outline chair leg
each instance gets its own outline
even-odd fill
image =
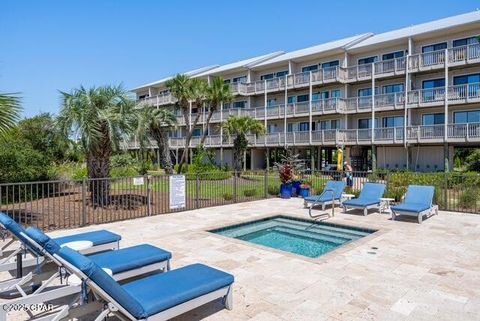
[[[225,298],[225,308],[228,310],[232,310],[233,308],[233,290],[231,286],[230,287],[227,294]]]
[[[419,212],[418,219],[418,223],[421,224],[422,223],[423,215],[420,213]]]
[[[391,211],[391,216],[393,221],[396,219],[396,215],[395,215],[394,211]]]
[[[364,216],[367,216],[368,212],[368,209],[366,208],[364,208],[363,213]]]

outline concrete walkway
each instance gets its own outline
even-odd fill
[[[303,209],[301,199],[282,200],[278,198],[157,216],[83,228],[74,231],[84,231],[104,228],[123,235],[122,248],[146,242],[167,249],[173,253],[173,268],[197,262],[201,262],[234,274],[236,281],[234,287],[234,307],[232,311],[223,310],[220,302],[209,304],[182,316],[178,320],[363,320],[436,320],[479,320],[480,310],[480,216],[474,215],[442,212],[418,225],[415,220],[391,221],[389,215],[375,213],[364,217],[360,211],[353,214],[338,213],[327,221],[377,229],[377,233],[339,249],[317,259],[310,259],[211,234],[205,230],[252,220],[257,218],[279,214],[308,218],[307,210]],[[70,230],[51,233],[55,236],[74,232]],[[15,316],[15,320],[26,320],[26,314]]]

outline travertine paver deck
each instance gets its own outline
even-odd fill
[[[463,320],[480,320],[480,216],[445,212],[426,220],[421,226],[413,220],[391,221],[389,215],[376,213],[369,215],[339,213],[328,221],[377,229],[381,232],[316,259],[309,259],[210,234],[207,229],[253,220],[260,217],[278,214],[308,217],[300,199],[282,200],[278,198],[151,217],[90,227],[76,230],[81,231],[105,228],[124,236],[121,245],[125,247],[141,243],[148,243],[170,250],[173,254],[173,268],[196,262],[201,262],[227,271],[235,275],[234,296],[234,307],[232,311],[222,310],[219,302],[206,305],[177,319],[180,320],[320,320]],[[57,231],[52,235],[61,235],[73,231]]]

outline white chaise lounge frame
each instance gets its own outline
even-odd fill
[[[421,212],[412,212],[402,211],[391,209],[392,220],[395,220],[397,215],[416,216],[417,218],[418,223],[421,224],[423,219],[424,214],[428,217],[428,215],[432,214],[433,215],[438,215],[438,205],[432,205],[431,207]]]

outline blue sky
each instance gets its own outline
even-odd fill
[[[479,0],[446,1],[404,0],[400,2],[378,1],[305,1],[265,0],[219,1],[87,0],[44,0],[40,1],[2,0],[0,7],[0,92],[18,92],[22,95],[25,116],[30,116],[43,112],[59,113],[59,90],[68,91],[76,87],[123,83],[127,89],[177,73],[212,64],[221,64],[279,50],[289,51],[365,32],[381,32],[475,10],[480,6]]]

